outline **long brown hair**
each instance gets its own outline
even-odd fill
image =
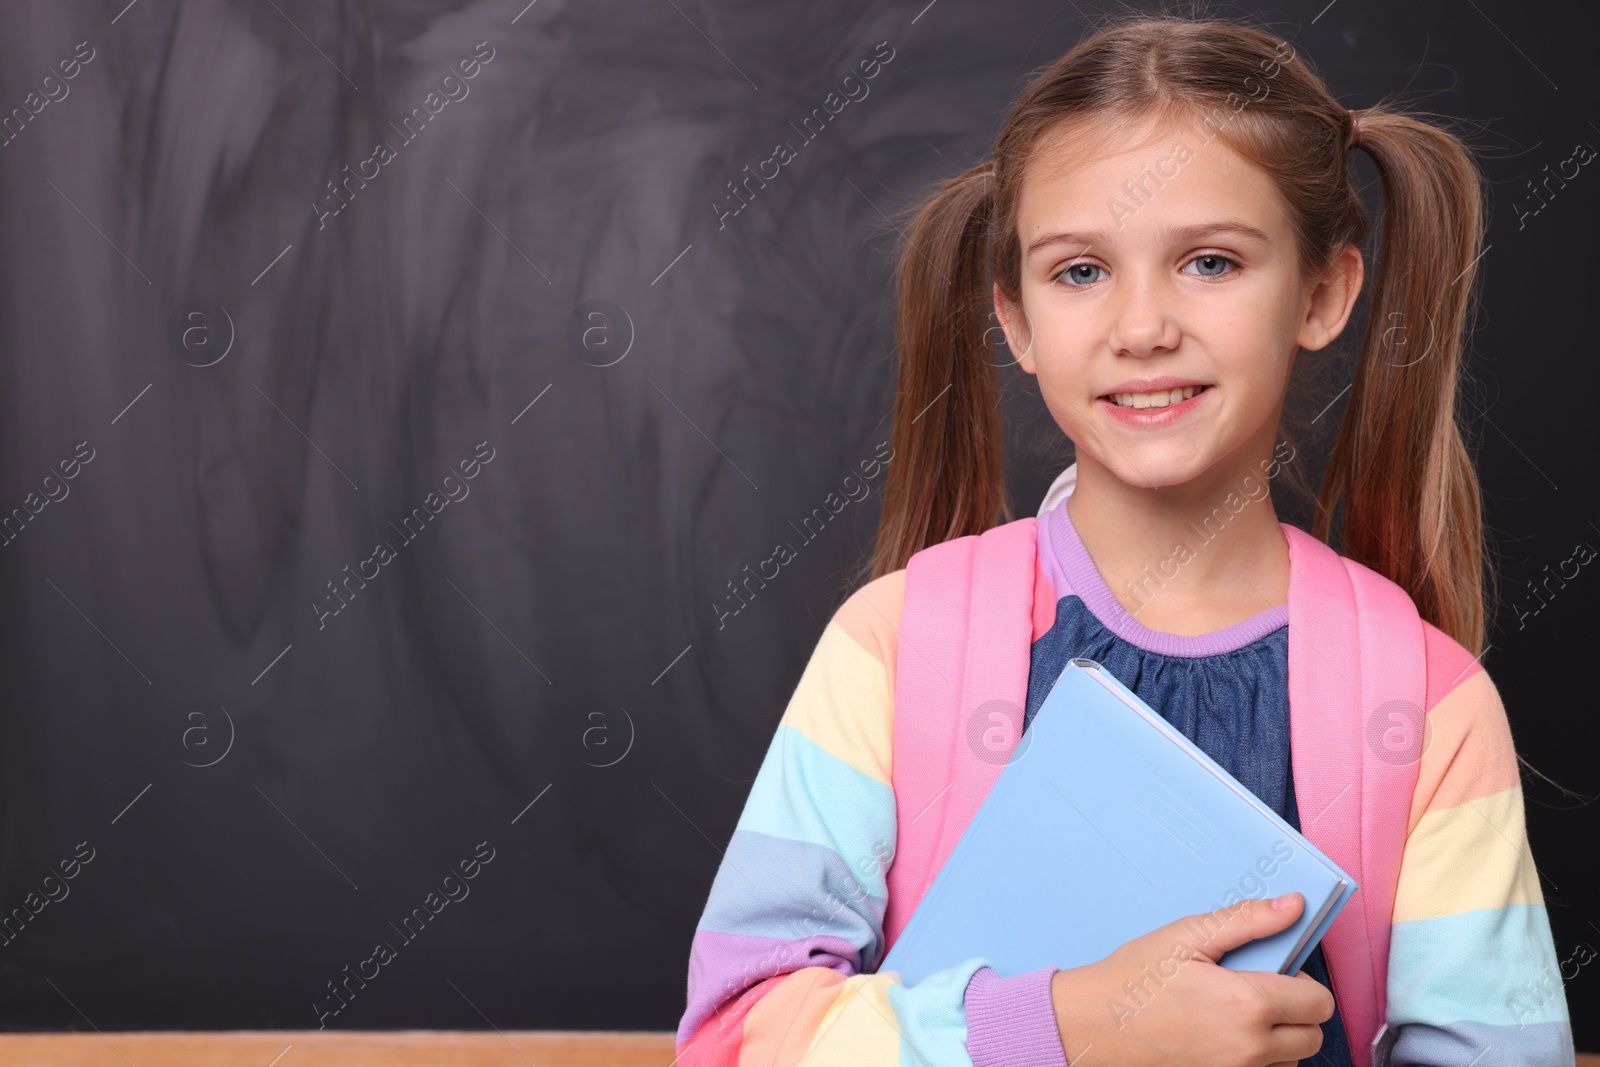
[[[1486,223],[1482,178],[1466,142],[1443,126],[1383,104],[1351,114],[1289,46],[1267,31],[1235,22],[1140,15],[1116,18],[1032,79],[1010,108],[990,159],[939,184],[905,213],[911,219],[897,267],[898,384],[893,417],[892,454],[871,577],[899,570],[922,547],[986,530],[1013,517],[1005,491],[999,382],[985,343],[995,286],[1020,305],[1020,249],[1016,226],[1023,175],[1034,150],[1064,121],[1108,140],[1146,120],[1200,119],[1232,150],[1273,176],[1290,209],[1302,278],[1319,273],[1347,244],[1363,245],[1369,222],[1351,176],[1352,142],[1373,159],[1383,186],[1383,224],[1365,327],[1346,406],[1314,507],[1313,535],[1325,541],[1342,502],[1342,552],[1404,587],[1423,616],[1476,655],[1483,650],[1486,622],[1480,489],[1455,410],[1478,255]]]

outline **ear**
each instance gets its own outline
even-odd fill
[[[1345,326],[1360,293],[1364,276],[1363,258],[1359,249],[1352,243],[1339,252],[1309,289],[1305,318],[1300,327],[1297,338],[1298,347],[1308,350],[1320,350],[1337,338]]]
[[[1037,374],[1037,368],[1033,357],[1031,331],[1025,310],[1018,304],[1014,304],[1006,298],[999,285],[995,282],[993,290],[995,312],[1000,322],[1007,345],[1020,367],[1029,374]]]

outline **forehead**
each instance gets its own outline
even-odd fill
[[[1040,138],[1026,166],[1018,206],[1018,230],[1025,248],[1032,237],[1048,229],[1103,233],[1107,243],[1141,239],[1161,231],[1226,217],[1243,220],[1266,232],[1275,241],[1293,239],[1288,207],[1271,175],[1232,150],[1213,129],[1190,119],[1146,120],[1121,131],[1090,119],[1060,124]]]

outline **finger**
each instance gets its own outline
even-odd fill
[[[1302,987],[1311,1001],[1313,1014],[1309,1021],[1320,1024],[1331,1020],[1335,1012],[1335,999],[1330,989],[1302,970],[1293,980],[1302,983]]]
[[[1334,998],[1327,988],[1309,975],[1302,973],[1293,977],[1262,972],[1239,972],[1249,983],[1274,1009],[1274,1022],[1286,1024],[1318,1024],[1330,1020],[1334,1011]]]
[[[1273,1027],[1269,1040],[1268,1054],[1276,1059],[1283,1059],[1292,1066],[1300,1061],[1312,1059],[1321,1050],[1323,1038],[1320,1026],[1313,1024],[1279,1025]]]
[[[1177,922],[1189,936],[1196,938],[1194,948],[1215,963],[1228,951],[1248,942],[1277,932],[1288,927],[1297,920],[1304,906],[1303,894],[1298,893],[1287,894],[1286,908],[1274,908],[1271,899],[1250,899],[1207,913],[1198,913]]]

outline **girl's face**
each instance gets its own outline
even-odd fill
[[[1199,129],[1147,126],[1089,158],[1068,136],[1046,139],[1029,165],[1019,206],[1022,306],[1012,306],[996,288],[996,307],[1010,347],[1023,369],[1038,377],[1045,404],[1076,448],[1081,484],[1097,476],[1099,466],[1130,486],[1153,488],[1194,482],[1198,491],[1229,483],[1272,452],[1293,360],[1299,348],[1320,349],[1338,335],[1359,292],[1362,270],[1360,251],[1348,246],[1320,283],[1301,280],[1288,208],[1271,177]]]

